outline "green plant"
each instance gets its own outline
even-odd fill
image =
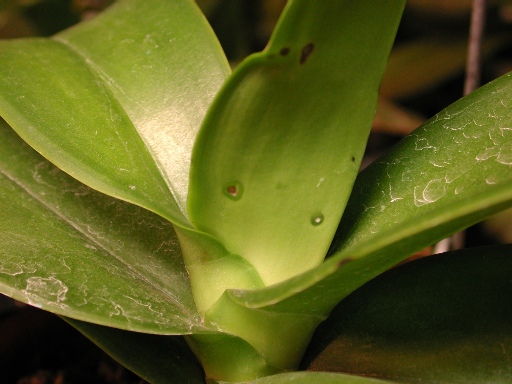
[[[1,244],[0,286],[3,293],[62,316],[118,360],[151,382],[202,383],[204,374],[191,352],[197,356],[210,381],[269,383],[378,383],[362,376],[374,376],[393,382],[420,382],[423,378],[439,382],[509,382],[512,377],[507,351],[512,347],[510,274],[512,267],[510,246],[462,251],[416,262],[385,272],[414,252],[512,205],[511,76],[504,76],[453,104],[403,140],[390,154],[357,175],[377,100],[378,88],[405,1],[291,1],[266,50],[245,60],[232,75],[212,32],[191,0],[124,0],[95,19],[49,38],[3,42],[0,46],[0,113],[3,117],[0,161]],[[418,362],[427,355],[431,362],[440,351],[458,354],[456,362],[445,358],[433,373]],[[302,359],[303,368],[355,373],[287,372],[298,368]],[[409,340],[401,340],[392,323],[399,323]],[[393,366],[398,358],[412,363],[409,367]]]

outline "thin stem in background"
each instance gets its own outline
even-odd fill
[[[473,0],[473,7],[470,26],[469,39],[468,53],[466,65],[466,75],[464,87],[464,96],[475,90],[479,86],[481,69],[480,67],[481,61],[481,55],[485,24],[486,0]]]
[[[468,51],[466,66],[466,74],[463,94],[467,95],[478,87],[480,83],[481,67],[481,53],[485,26],[486,0],[473,0],[473,5],[470,25]],[[438,253],[445,252],[449,250],[461,249],[464,245],[464,232],[459,232],[435,245],[434,253]]]

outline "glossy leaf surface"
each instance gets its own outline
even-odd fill
[[[449,384],[460,383],[491,384],[510,383],[512,379],[510,352],[512,348],[512,245],[506,246],[484,247],[433,256],[405,264],[374,279],[348,297],[339,304],[326,322],[319,327],[308,350],[304,363],[309,369],[327,371],[340,371],[405,383],[438,383]]]
[[[272,306],[279,311],[289,311],[304,307],[313,312],[324,313],[351,292],[366,282],[413,253],[498,211],[512,205],[512,129],[512,113],[509,106],[512,102],[512,76],[507,75],[476,91],[441,112],[401,142],[387,156],[373,164],[360,174],[330,251],[331,257],[319,267],[280,285],[257,291],[232,291],[231,295],[236,302],[252,307]]]
[[[184,207],[187,191],[189,162],[192,143],[205,111],[229,70],[221,50],[204,18],[193,2],[189,0],[145,2],[128,0],[120,2],[96,19],[48,39],[35,39],[3,42],[0,51],[0,113],[27,142],[60,168],[91,187],[105,193],[145,207],[181,225],[188,226]]]
[[[22,141],[4,122],[0,120],[0,244],[0,287],[2,292],[16,299],[55,313],[82,320],[121,328],[153,333],[176,334],[205,331],[195,307],[187,274],[183,264],[180,248],[171,224],[160,217],[145,210],[94,191],[57,169]]]
[[[55,38],[79,53],[97,71],[120,103],[153,155],[181,209],[185,212],[191,152],[201,122],[214,97],[230,72],[230,67],[214,34],[205,18],[193,1],[181,0],[151,2],[130,0],[119,4],[120,9],[115,13],[103,14],[101,18],[59,34]]]
[[[296,0],[290,2],[266,50],[249,58],[239,67],[219,94],[207,115],[194,147],[188,204],[191,220],[197,228],[218,237],[230,252],[241,256],[254,265],[266,285],[274,284],[315,266],[323,260],[348,198],[362,158],[376,105],[378,88],[404,5],[402,0],[384,2],[360,1],[315,2]]]

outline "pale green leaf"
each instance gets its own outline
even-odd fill
[[[189,226],[184,207],[187,191],[189,162],[192,144],[207,107],[229,71],[227,63],[215,38],[204,18],[191,0],[145,2],[126,0],[119,2],[95,19],[48,39],[34,39],[3,42],[0,46],[0,113],[22,138],[60,168],[91,187],[105,193],[145,207],[183,226]]]
[[[376,105],[378,88],[404,4],[402,0],[384,2],[364,1],[317,2],[297,0],[290,2],[266,50],[249,58],[239,66],[215,100],[200,131],[193,152],[188,205],[191,220],[197,228],[218,238],[230,252],[241,256],[255,266],[265,284],[270,285],[295,275],[315,266],[323,260],[348,198],[362,158]]]
[[[230,72],[230,67],[216,38],[206,20],[192,0],[152,1],[125,0],[120,2],[118,11],[105,14],[98,18],[77,28],[68,29],[54,37],[82,56],[108,86],[149,148],[168,183],[181,209],[185,212],[191,152],[198,129],[212,100]]]

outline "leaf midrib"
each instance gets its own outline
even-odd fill
[[[144,136],[139,131],[137,127],[133,122],[130,115],[126,110],[124,105],[120,101],[116,95],[116,89],[123,93],[121,88],[117,84],[114,79],[102,70],[101,67],[92,60],[81,50],[65,39],[60,36],[56,35],[52,36],[51,40],[61,45],[70,52],[81,59],[81,60],[88,69],[102,84],[109,92],[108,96],[112,98],[128,118],[137,133],[138,137],[141,139],[149,153],[160,175],[164,181],[175,203],[182,215],[181,220],[172,219],[172,223],[187,228],[192,228],[187,215],[186,207],[181,206],[179,203],[180,199],[177,197],[177,193],[171,181],[167,176],[166,172],[163,172],[163,167],[158,160]],[[104,79],[109,79],[109,81],[104,81]],[[171,221],[169,217],[165,218]],[[184,226],[185,222],[188,226]]]

